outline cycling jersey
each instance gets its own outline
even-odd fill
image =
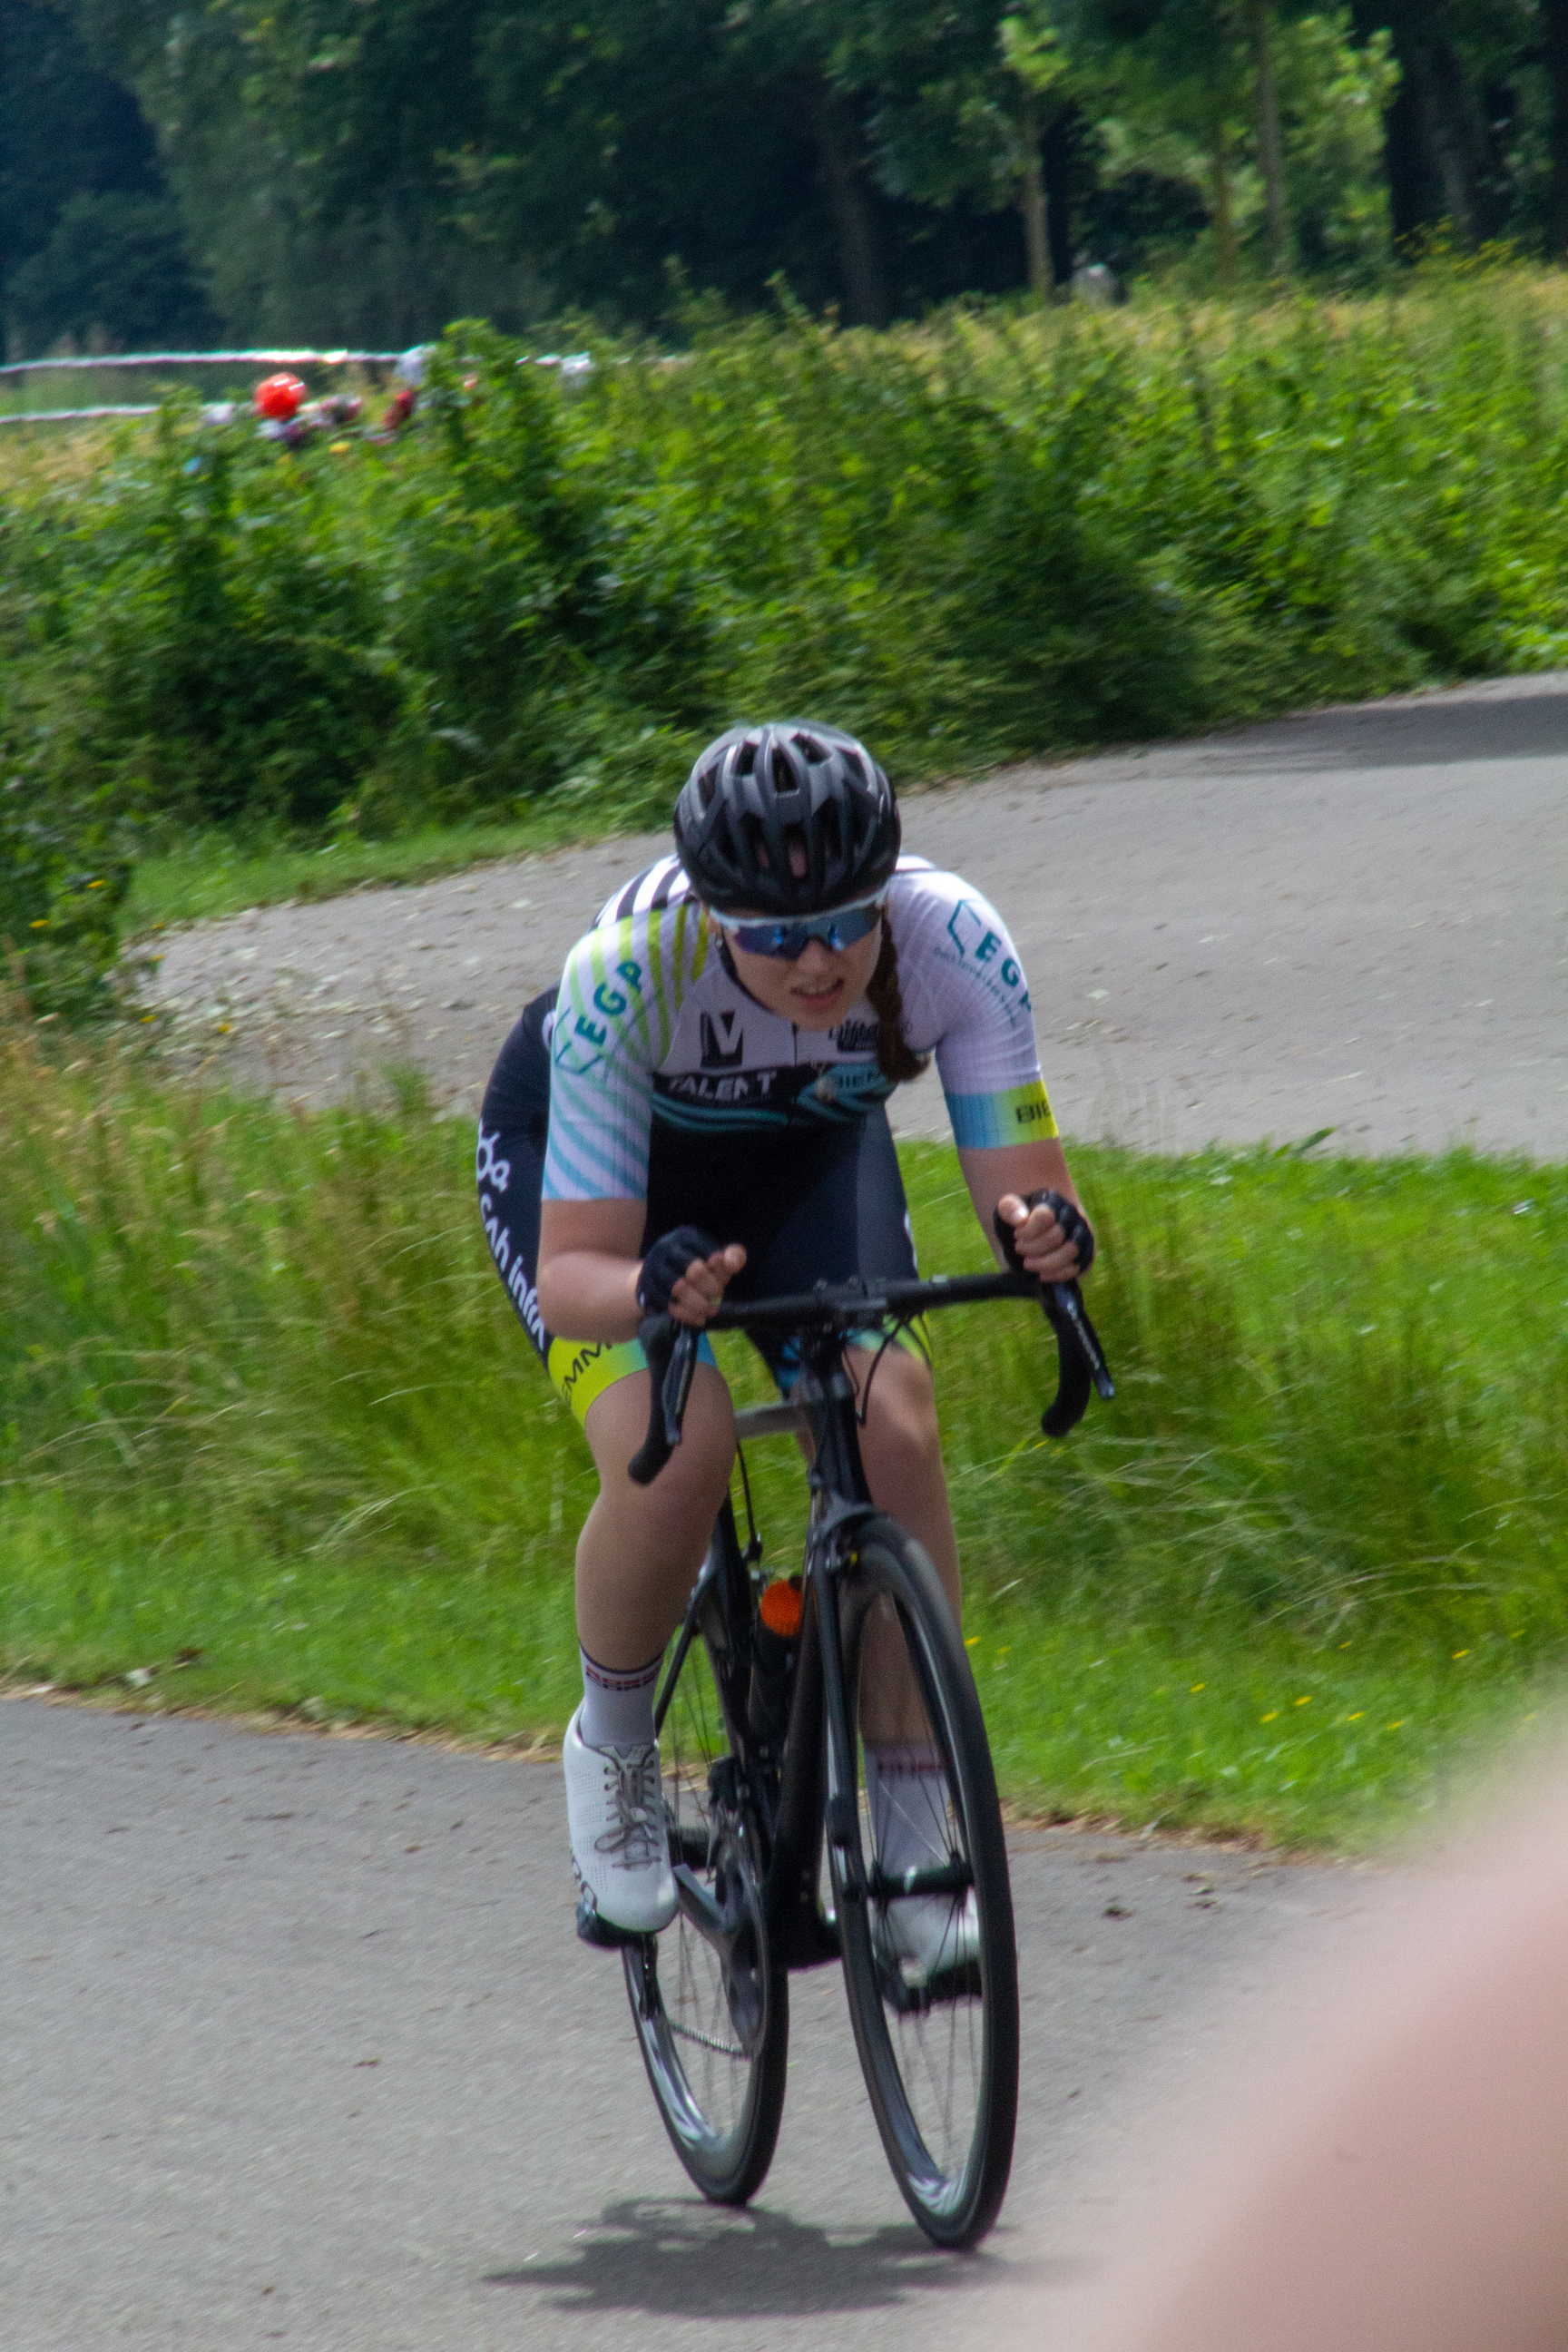
[[[876,1062],[876,1014],[863,997],[830,1032],[807,1032],[761,1006],[739,983],[708,912],[673,856],[658,861],[612,898],[567,961],[553,1022],[545,1199],[647,1198],[650,1138],[655,1127],[709,1139],[838,1128],[862,1119],[892,1091]],[[1005,927],[989,902],[959,877],[903,856],[889,890],[888,919],[898,950],[905,1039],[916,1053],[934,1055],[958,1144],[984,1148],[1058,1135],[1041,1076],[1025,976]]]
[[[876,1014],[863,999],[828,1033],[805,1032],[762,1007],[741,985],[677,859],[668,856],[626,885],[571,954],[560,990],[528,1005],[499,1055],[480,1115],[477,1171],[481,1215],[493,1257],[517,1313],[561,1396],[581,1422],[599,1393],[647,1364],[638,1342],[568,1342],[545,1329],[536,1293],[541,1198],[645,1201],[643,1244],[686,1222],[746,1246],[748,1264],[729,1292],[740,1299],[808,1289],[813,1282],[912,1276],[917,1269],[898,1162],[882,1105],[892,1087],[876,1066]],[[1027,989],[1008,934],[994,908],[959,877],[912,857],[901,860],[889,894],[889,919],[899,950],[904,1037],[919,1053],[934,1055],[958,1142],[983,1147],[1057,1135],[1036,1052]],[[757,1343],[785,1394],[798,1370],[792,1346]],[[858,1339],[869,1347],[887,1335],[875,1320]]]
[[[880,1106],[850,1123],[801,1125],[782,1138],[756,1129],[734,1135],[724,1151],[716,1153],[688,1131],[658,1126],[653,1133],[643,1247],[684,1221],[743,1245],[747,1266],[730,1286],[730,1297],[743,1299],[805,1291],[815,1282],[912,1278],[918,1271],[897,1154]],[[477,1166],[479,1210],[494,1261],[516,1311],[560,1395],[581,1423],[604,1389],[647,1366],[639,1342],[576,1342],[552,1336],[542,1320],[536,1288],[543,1169],[551,1109],[551,1072],[547,1041],[555,1015],[551,992],[531,1003],[505,1043],[488,1086],[480,1118]],[[799,1371],[796,1341],[764,1333],[753,1340],[786,1395]],[[859,1339],[871,1347],[888,1333],[874,1318]],[[923,1328],[896,1334],[902,1342],[924,1351]],[[706,1335],[699,1345],[702,1361],[715,1360]]]

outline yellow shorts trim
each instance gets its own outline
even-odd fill
[[[546,1369],[554,1389],[580,1425],[584,1425],[587,1412],[596,1398],[617,1381],[647,1369],[646,1354],[637,1339],[616,1343],[585,1343],[553,1338],[547,1351]],[[716,1361],[710,1340],[704,1336],[699,1343],[699,1360],[712,1364]]]
[[[546,1360],[546,1371],[557,1393],[582,1427],[595,1400],[618,1381],[647,1369],[645,1352],[637,1340],[616,1343],[588,1343],[552,1339]],[[923,1318],[898,1331],[894,1343],[930,1362],[931,1359],[930,1332]],[[875,1328],[853,1332],[847,1344],[874,1352],[882,1345],[885,1334]],[[699,1340],[698,1361],[718,1366],[710,1339],[705,1335]],[[779,1385],[785,1395],[794,1383],[794,1374]]]

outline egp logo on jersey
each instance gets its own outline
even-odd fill
[[[550,1041],[553,1064],[574,1076],[587,1076],[604,1061],[625,1016],[643,996],[642,966],[630,958],[621,961],[594,986],[585,1004],[582,993],[586,979],[573,986],[576,1007],[558,1009]]]
[[[562,1012],[556,1017],[552,1042],[552,1055],[554,1065],[573,1076],[587,1076],[605,1060],[604,1048],[610,1034],[605,1024],[592,1021],[584,1014]]]
[[[1022,970],[1013,955],[1005,952],[1005,941],[968,899],[960,899],[954,907],[945,928],[962,959],[968,964],[987,968],[997,975],[1009,990],[1022,985]]]

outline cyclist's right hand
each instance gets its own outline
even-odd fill
[[[739,1243],[718,1248],[700,1229],[684,1224],[661,1236],[647,1252],[642,1263],[637,1286],[637,1300],[647,1313],[668,1312],[676,1321],[700,1330],[721,1300],[727,1286],[746,1265],[746,1251]]]

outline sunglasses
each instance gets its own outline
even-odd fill
[[[794,921],[732,924],[725,921],[722,926],[730,940],[742,951],[782,961],[794,961],[803,954],[808,942],[816,941],[831,952],[842,951],[865,939],[879,923],[887,894],[885,890],[871,898],[857,902],[821,916]]]

